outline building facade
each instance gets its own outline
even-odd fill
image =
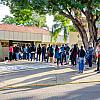
[[[26,44],[30,43],[28,44],[34,43],[36,45],[40,44],[44,44],[49,45],[47,44],[51,43],[51,36],[50,32],[44,29],[36,27],[20,26],[5,24],[0,24],[0,60],[4,60],[4,58],[8,56],[9,52],[9,46],[12,45],[17,45],[18,43],[22,44]],[[57,43],[61,44],[65,43],[64,42],[63,36],[58,36]]]

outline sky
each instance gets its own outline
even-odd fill
[[[10,11],[9,7],[8,7],[4,5],[0,4],[0,23],[3,23],[1,22],[3,18],[7,15],[12,16],[10,13]],[[52,25],[54,24],[53,20],[54,18],[52,14],[51,16],[47,14],[46,17],[46,23],[49,28],[50,32],[52,29]],[[63,35],[63,31],[60,33],[58,34]]]
[[[47,14],[46,17],[46,21],[47,27],[48,25],[51,30],[53,24],[54,24],[53,20],[54,18],[52,14],[51,16]]]
[[[11,15],[10,12],[9,7],[8,7],[4,5],[0,4],[0,21],[7,15]]]
[[[2,20],[6,15],[10,15],[11,16],[9,7],[8,7],[4,5],[0,4],[0,24]],[[46,16],[46,23],[49,27],[51,30],[53,23],[53,19],[54,19],[52,15],[51,16],[47,15]]]

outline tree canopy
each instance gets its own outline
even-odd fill
[[[11,24],[20,25],[31,26],[44,27],[46,26],[46,17],[44,15],[40,15],[34,12],[32,16],[34,16],[28,20],[24,20],[20,18],[18,19],[20,20],[16,20],[19,18],[17,18],[13,16],[14,17],[9,16],[5,16],[5,18],[3,18],[2,22],[7,24]]]
[[[59,34],[60,33],[62,32],[64,35],[64,40],[66,43],[67,38],[69,34],[69,32],[76,32],[76,30],[74,26],[70,24],[71,22],[71,20],[63,16],[64,15],[55,14],[54,17],[54,21],[55,23],[52,28],[52,35],[53,37],[52,38],[56,41]]]
[[[100,0],[2,0],[4,4],[8,5],[11,8],[11,12],[14,14],[16,12],[16,8],[20,9],[20,11],[26,9],[29,11],[30,9],[30,11],[34,10],[39,13],[42,14],[51,13],[49,14],[54,14],[54,16],[57,12],[58,13],[62,15],[67,18],[72,19],[70,20],[74,23],[73,24],[79,33],[82,39],[83,43],[86,49],[88,46],[88,44],[86,44],[90,41],[93,42],[94,46],[95,46],[97,38],[97,33],[96,22],[100,17]],[[86,27],[85,28],[84,23],[83,19],[87,20],[86,21],[85,23],[87,23],[88,27]],[[87,29],[88,29],[90,37],[89,36],[89,40],[87,34]],[[82,14],[84,14],[85,17],[83,18]],[[31,14],[31,13],[32,12],[28,13]]]
[[[41,14],[43,15],[41,15],[33,10],[31,6],[30,6],[28,1],[26,0],[24,0],[24,2],[23,4],[23,0],[14,0],[16,1],[12,0],[2,0],[2,3],[10,7],[10,11],[13,16],[14,17],[9,16],[5,16],[5,18],[1,21],[8,24],[11,24],[22,25],[33,26],[31,25],[35,26],[34,25],[39,27],[43,27],[46,26],[46,19],[45,15]]]

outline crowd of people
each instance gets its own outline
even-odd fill
[[[41,47],[40,43],[37,48],[34,44],[30,45],[27,44],[22,46],[18,45],[13,47],[14,46],[10,46],[9,49],[9,58],[10,62],[12,60],[19,60],[23,59],[28,60],[40,61],[44,62],[57,63],[58,68],[60,63],[61,65],[65,64],[64,65],[70,64],[68,63],[71,62],[71,64],[73,67],[80,66],[78,67],[79,69],[79,73],[83,73],[84,69],[84,66],[86,62],[89,64],[89,68],[92,68],[92,64],[93,58],[97,59],[97,70],[95,70],[99,72],[100,62],[100,44],[99,42],[95,51],[94,48],[93,48],[91,43],[89,43],[89,46],[87,50],[84,49],[82,45],[79,49],[78,44],[75,44],[70,47],[69,46],[68,44],[64,44],[61,46],[57,46],[59,45],[53,46],[49,44],[46,48],[46,45],[42,45]]]

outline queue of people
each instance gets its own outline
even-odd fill
[[[71,45],[73,46],[71,47],[70,48],[68,44],[62,45],[61,47],[57,46],[59,45],[53,46],[49,44],[49,46],[47,47],[44,45],[41,46],[40,43],[37,48],[34,44],[30,45],[27,44],[27,45],[20,46],[18,45],[14,47],[12,46],[9,47],[9,58],[10,62],[12,60],[18,60],[23,59],[30,60],[46,62],[57,63],[57,66],[59,66],[59,64],[64,65],[62,64],[66,65],[70,63],[68,62],[71,61],[71,66],[74,67],[78,66],[79,70],[79,73],[83,73],[84,69],[85,62],[87,62],[89,64],[89,68],[92,68],[92,63],[94,55],[96,54],[97,60],[97,70],[95,71],[99,71],[100,69],[99,70],[100,64],[100,42],[97,46],[96,50],[95,51],[91,44],[90,42],[88,49],[85,51],[82,45],[80,49],[78,46],[78,44]]]

